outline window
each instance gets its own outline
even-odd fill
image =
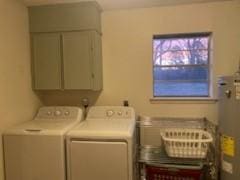
[[[162,35],[153,35],[153,91],[154,97],[210,97],[210,61],[210,41],[211,33],[194,33],[192,34]]]

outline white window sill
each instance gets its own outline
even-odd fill
[[[218,99],[210,97],[192,97],[194,98],[188,97],[153,97],[155,98],[150,98],[150,102],[153,104],[165,103],[168,104],[183,104],[181,103],[186,104],[213,104],[217,102],[218,100]]]

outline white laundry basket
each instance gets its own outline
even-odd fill
[[[164,144],[166,152],[167,152],[168,156],[172,157],[183,158],[201,158],[201,159],[206,157],[209,146],[209,145],[213,140],[211,134],[203,130],[198,129],[194,129],[174,128],[170,128],[161,132],[162,139],[164,140]]]

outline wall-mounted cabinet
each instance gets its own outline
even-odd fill
[[[76,4],[58,5],[44,6],[30,7],[30,26],[31,36],[32,58],[32,64],[33,86],[34,90],[102,90],[102,61],[101,44],[100,23],[93,23],[96,21],[100,21],[100,12],[96,5],[91,3],[78,3]],[[62,15],[58,18],[65,17],[63,21],[57,20],[56,15]],[[88,12],[86,9],[95,9],[94,14],[93,11]],[[73,21],[72,24],[68,22],[70,17]],[[89,14],[90,18],[83,18]],[[47,22],[42,19],[47,18]],[[69,10],[77,11],[75,13]]]
[[[65,4],[47,5],[39,6],[35,6],[29,7],[29,12],[30,32],[43,32],[64,31],[68,31],[91,30],[95,30],[101,33],[101,14],[100,16],[101,11],[100,7],[97,3],[92,1],[92,2],[69,3]]]
[[[84,31],[80,32],[51,33],[37,33],[32,35],[32,52],[33,84],[34,89],[41,90],[56,89],[54,90],[62,89],[66,89],[72,90],[76,89],[99,90],[101,89],[102,73],[101,69],[102,65],[100,60],[101,58],[101,38],[99,34],[93,31]]]

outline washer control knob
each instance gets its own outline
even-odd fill
[[[64,114],[65,116],[69,116],[70,114],[70,112],[69,111],[65,111]]]
[[[108,110],[106,113],[107,117],[109,117],[113,116],[114,112],[113,110]]]
[[[53,113],[51,111],[47,111],[47,115],[49,116]]]
[[[56,110],[54,114],[56,115],[54,116],[60,116],[62,114],[60,110]]]
[[[120,116],[122,116],[123,112],[122,114],[122,111],[118,111],[117,114]]]

